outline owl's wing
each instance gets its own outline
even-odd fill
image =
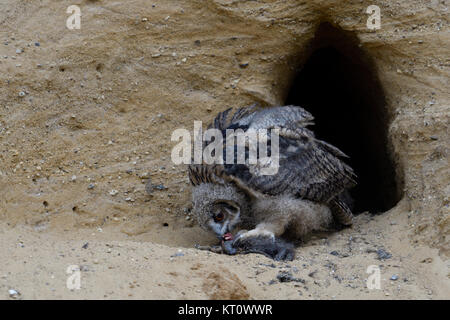
[[[230,129],[244,129],[242,130],[252,129],[256,130],[261,129],[268,129],[277,127],[290,129],[293,130],[301,128],[305,128],[309,125],[313,124],[313,116],[301,107],[291,105],[279,107],[275,107],[258,110],[258,106],[255,104],[250,106],[237,109],[237,111],[230,117],[231,108],[219,113],[214,120],[208,127],[221,130]],[[308,131],[309,135],[313,135],[312,131]]]
[[[234,160],[233,164],[193,165],[189,166],[189,179],[195,185],[205,182],[220,183],[233,182],[247,193],[256,197],[261,194],[272,195],[289,195],[319,202],[328,202],[347,189],[355,185],[355,175],[352,169],[339,158],[347,156],[337,148],[325,142],[315,138],[313,132],[305,127],[312,124],[313,116],[303,109],[295,106],[276,107],[257,111],[254,106],[239,109],[230,117],[230,109],[219,114],[210,126],[223,132],[225,141],[225,129],[241,129],[245,131],[252,129],[279,129],[279,160],[278,171],[271,175],[264,175],[260,174],[261,163],[251,164],[247,161],[243,164],[237,164],[237,147],[234,148]],[[272,136],[269,130],[268,139],[268,154],[271,154],[271,140]],[[247,160],[249,153],[248,145],[244,146]],[[226,146],[224,145],[224,159],[226,159]]]
[[[269,195],[292,195],[296,197],[319,202],[327,202],[335,197],[347,189],[355,185],[355,175],[352,169],[338,158],[342,153],[312,137],[305,137],[299,140],[285,137],[280,135],[279,140],[279,158],[278,171],[272,175],[265,175],[259,174],[259,164],[254,165],[250,164],[224,164],[225,175],[236,178],[243,182],[247,188]]]
[[[251,119],[257,112],[257,104],[253,104],[253,105],[245,107],[240,108],[230,117],[229,115],[232,108],[230,108],[224,111],[219,113],[215,118],[213,122],[208,126],[208,129],[213,128],[223,130],[231,128],[237,124],[237,123],[243,119]]]
[[[214,127],[221,130],[228,129],[241,129],[245,131],[249,129],[279,129],[279,160],[278,171],[272,175],[260,175],[261,163],[253,164],[237,164],[237,151],[234,155],[234,164],[215,165],[213,171],[223,179],[236,181],[239,186],[247,191],[256,192],[269,195],[291,195],[305,199],[321,202],[328,202],[345,190],[355,185],[355,175],[352,169],[339,158],[347,156],[337,148],[325,142],[315,138],[313,132],[306,127],[312,123],[313,119],[312,115],[302,108],[294,106],[275,107],[256,111],[253,107],[240,109],[232,116],[230,121],[225,121],[228,115],[229,110],[224,114],[219,114],[214,123]],[[269,130],[268,154],[271,154],[271,135]],[[248,145],[245,150],[248,158]]]

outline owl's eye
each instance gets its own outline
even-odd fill
[[[214,220],[215,222],[219,222],[223,220],[224,218],[224,214],[221,212],[220,212],[214,216]]]

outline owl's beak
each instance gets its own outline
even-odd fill
[[[220,241],[224,240],[225,241],[231,240],[232,239],[232,235],[230,230],[228,224],[225,226],[219,231],[221,232],[217,232],[216,235]]]

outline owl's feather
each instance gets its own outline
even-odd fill
[[[295,253],[292,245],[279,238],[291,234],[300,240],[310,233],[328,227],[332,219],[345,225],[351,225],[353,216],[346,200],[347,189],[355,185],[353,170],[340,159],[346,157],[342,151],[330,144],[315,138],[314,133],[307,126],[314,124],[312,115],[300,107],[293,106],[277,107],[259,110],[254,106],[239,109],[233,114],[230,109],[218,114],[209,127],[219,130],[214,133],[222,135],[223,151],[223,160],[230,160],[228,152],[232,151],[233,163],[199,164],[189,166],[189,177],[193,186],[193,211],[201,227],[214,233],[222,243],[222,251],[228,254],[255,252],[262,253],[276,259],[293,259]],[[252,143],[246,139],[240,140],[228,135],[228,129],[237,129],[252,136],[251,130],[267,129],[267,154],[262,157],[260,149],[256,163],[250,161]],[[274,143],[276,136],[279,141],[278,169],[271,175],[264,175],[261,169],[277,162]],[[237,151],[243,151],[245,158],[242,164],[237,164],[238,156]],[[238,227],[241,229],[234,239],[231,232]],[[211,142],[202,141],[203,148],[209,147]],[[277,129],[278,134],[271,132],[270,129]],[[214,145],[214,152],[221,152]],[[230,149],[229,142],[233,142]]]

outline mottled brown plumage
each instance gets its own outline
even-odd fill
[[[347,157],[337,148],[325,142],[315,138],[314,133],[306,126],[313,125],[313,116],[301,107],[293,106],[274,107],[259,110],[254,106],[238,109],[232,116],[229,110],[219,113],[209,127],[221,130],[225,139],[225,129],[241,129],[245,131],[252,129],[279,129],[279,169],[275,175],[262,175],[258,173],[258,165],[246,163],[242,164],[235,164],[190,165],[189,176],[194,188],[216,185],[234,189],[236,194],[245,195],[245,200],[240,199],[232,205],[239,209],[239,221],[252,221],[251,225],[258,230],[258,225],[263,225],[276,236],[281,235],[293,221],[285,221],[284,215],[292,220],[304,219],[310,222],[310,227],[303,225],[298,236],[320,227],[314,221],[313,211],[331,211],[335,220],[344,225],[351,225],[352,214],[342,195],[350,188],[356,184],[354,171],[339,158]],[[203,192],[201,196],[193,191],[194,210],[197,215],[209,216],[207,203],[220,201]],[[265,201],[282,201],[289,202],[284,211],[282,205],[266,205],[274,209],[263,216],[256,214],[251,210],[257,207],[259,211],[265,211],[259,204]],[[274,226],[276,219],[270,218],[271,214],[284,222],[282,227]],[[307,217],[295,208],[314,208],[314,210],[302,210],[307,213]],[[223,230],[213,223],[219,236]],[[323,213],[320,222],[328,221]],[[216,189],[215,197],[220,199],[220,193]],[[253,238],[258,238],[258,232],[252,232]],[[264,221],[272,221],[270,228]],[[208,198],[200,202],[198,197]],[[224,160],[226,157],[226,149],[224,145]],[[242,207],[246,207],[247,212],[242,212]],[[269,133],[268,142],[273,137]],[[205,221],[204,217],[200,220]]]

